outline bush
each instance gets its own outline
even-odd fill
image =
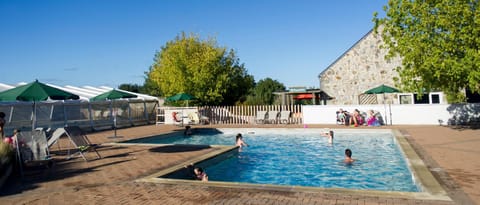
[[[14,153],[13,147],[9,144],[6,143],[2,141],[0,143],[0,164],[6,164],[8,163],[12,160]]]

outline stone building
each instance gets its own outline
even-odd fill
[[[445,103],[443,93],[439,92],[426,94],[423,100],[416,100],[416,94],[411,93],[379,94],[362,94],[366,91],[383,84],[394,88],[394,78],[399,76],[395,69],[396,67],[401,66],[401,58],[397,58],[386,60],[385,57],[388,51],[380,46],[384,43],[379,32],[378,34],[372,29],[336,60],[323,71],[319,75],[320,89],[331,97],[326,104],[349,105],[390,103],[392,104],[434,104]]]

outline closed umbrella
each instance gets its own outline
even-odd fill
[[[111,100],[112,102],[112,107],[114,112],[113,116],[113,120],[114,134],[113,138],[117,138],[117,134],[116,129],[117,125],[116,120],[117,122],[116,117],[115,100],[120,99],[135,98],[138,96],[124,91],[114,89],[109,91],[108,91],[91,98],[89,99],[92,101],[96,101]]]
[[[385,94],[386,93],[392,93],[401,92],[397,89],[383,84],[382,85],[375,87],[364,92],[366,94],[383,94],[383,99],[385,114],[386,114]],[[391,115],[391,110],[390,113],[390,124],[392,124]],[[387,123],[387,119],[385,119],[385,123]]]
[[[79,99],[79,96],[51,86],[47,85],[36,80],[36,81],[20,86],[1,92],[0,93],[0,101],[28,101],[33,102],[32,129],[35,129],[36,113],[36,102],[40,101],[51,100],[66,100],[71,99],[75,100]]]

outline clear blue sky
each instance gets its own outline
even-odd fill
[[[289,86],[319,87],[318,74],[322,71],[369,31],[373,26],[372,18],[374,12],[384,13],[382,9],[388,0],[181,0],[17,0],[0,0],[0,83],[15,84],[19,82],[30,82],[36,79],[43,82],[55,84],[80,86],[89,85],[96,86],[105,85],[115,87],[123,83],[144,84],[144,74],[152,63],[155,52],[183,31],[197,33],[203,38],[211,36],[216,38],[219,45],[236,50],[239,58],[256,81],[269,77]]]

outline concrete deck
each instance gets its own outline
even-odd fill
[[[113,131],[108,131],[89,134],[89,139],[95,143],[103,143],[99,151],[103,158],[96,160],[94,154],[86,155],[93,160],[86,162],[81,158],[66,160],[64,150],[70,146],[66,140],[60,141],[60,149],[54,144],[53,149],[55,164],[52,168],[44,170],[29,170],[23,180],[17,174],[10,178],[0,191],[0,204],[480,204],[480,152],[480,129],[466,129],[436,126],[389,126],[385,128],[398,129],[408,140],[453,201],[438,201],[414,199],[377,195],[379,196],[345,193],[339,191],[311,192],[307,191],[260,189],[248,187],[243,188],[210,186],[206,183],[180,183],[174,184],[139,182],[137,180],[169,167],[187,162],[192,158],[218,150],[214,147],[180,147],[118,146],[106,144],[113,141],[109,136],[113,135]],[[180,127],[166,125],[151,125],[118,130],[118,135],[123,136],[122,140],[130,139],[170,132]],[[346,128],[342,126],[330,125],[326,126],[316,125],[312,127]],[[273,125],[273,127],[287,127],[282,125]],[[290,125],[288,127],[301,127],[298,125]]]

